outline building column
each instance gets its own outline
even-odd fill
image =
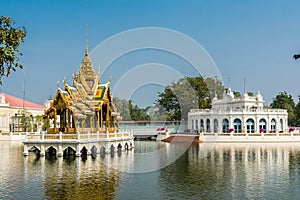
[[[233,118],[230,114],[228,121],[229,119],[229,128],[234,128],[233,122]],[[233,130],[233,132],[234,132],[234,131]]]
[[[218,118],[218,131],[219,133],[223,133],[223,118]]]
[[[257,115],[255,118],[255,131],[253,132],[258,133],[260,132],[259,125],[259,120]]]
[[[23,154],[24,156],[28,156],[28,153],[27,144],[24,143],[24,149]]]
[[[266,129],[266,133],[270,132],[271,128],[271,124],[269,115],[267,116]]]
[[[41,156],[45,156],[45,151],[44,144],[41,144],[40,149],[40,154]]]
[[[60,142],[58,145],[57,156],[59,157],[63,156],[62,144]]]
[[[81,155],[80,148],[80,146],[77,142],[76,147],[76,154],[74,154],[78,157],[82,156]]]
[[[111,143],[110,142],[106,142],[105,147],[105,153],[107,154],[111,152]]]

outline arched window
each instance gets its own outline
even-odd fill
[[[250,118],[250,120],[249,118],[246,122],[247,129],[247,133],[254,133],[255,129],[254,130],[255,125],[254,120]]]
[[[198,125],[198,120],[196,118],[195,123],[195,129],[198,133],[199,128]]]
[[[272,119],[271,122],[270,132],[273,133],[277,132],[276,131],[276,123],[275,119]]]
[[[204,130],[204,120],[202,118],[200,121],[200,132],[203,132]]]
[[[266,120],[262,118],[262,119],[259,120],[259,132],[261,133],[265,133],[266,131]]]
[[[214,119],[214,130],[213,128],[215,134],[216,133],[218,132],[218,120],[216,119]]]
[[[210,125],[210,120],[208,119],[206,119],[206,132],[211,132]]]
[[[224,118],[226,119],[223,119],[222,124],[222,129],[223,133],[227,133],[228,131],[229,126],[229,122],[228,119]]]
[[[240,119],[236,118],[233,123],[234,125],[234,132],[237,133],[241,133],[242,131],[242,123]]]

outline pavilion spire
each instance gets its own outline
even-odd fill
[[[88,56],[88,23],[86,26],[86,46],[85,55]]]

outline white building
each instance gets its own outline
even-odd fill
[[[238,133],[273,133],[288,132],[288,112],[284,109],[276,109],[264,108],[263,103],[264,103],[263,98],[259,91],[256,96],[248,96],[248,93],[244,94],[242,98],[234,98],[234,95],[230,88],[224,95],[223,99],[218,100],[215,96],[212,102],[212,109],[191,109],[188,115],[188,128],[194,132],[202,132],[225,133],[233,132]]]
[[[44,105],[36,104],[16,97],[9,95],[5,93],[1,92],[0,95],[0,134],[12,132],[23,132],[24,130],[24,126],[22,123],[22,116],[23,114],[27,116],[28,118],[27,120],[29,124],[28,125],[27,130],[30,131],[37,131],[42,128],[40,126],[40,122],[37,121],[36,117],[39,116],[43,116],[45,107]]]

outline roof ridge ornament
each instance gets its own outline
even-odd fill
[[[88,56],[88,23],[86,26],[86,46],[85,55]]]

